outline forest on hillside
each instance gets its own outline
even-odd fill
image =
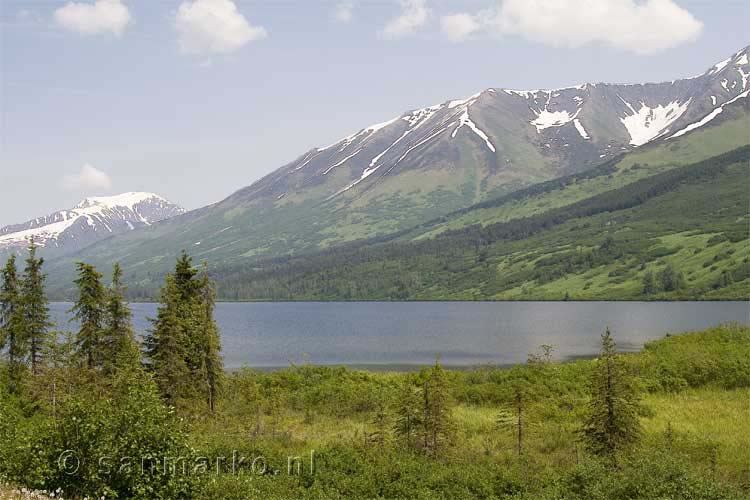
[[[553,208],[536,215],[485,225],[479,224],[448,230],[432,238],[407,239],[400,235],[332,248],[323,252],[250,263],[244,266],[219,267],[212,272],[221,298],[232,300],[498,300],[510,299],[535,300],[637,299],[642,300],[707,299],[750,299],[750,257],[746,184],[750,175],[747,167],[750,148],[746,146],[704,161],[666,171],[559,208]],[[481,209],[550,190],[594,176],[607,176],[616,161],[590,172],[556,180],[477,207]]]

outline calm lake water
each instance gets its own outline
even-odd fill
[[[439,353],[445,365],[464,366],[525,362],[528,354],[542,344],[554,344],[556,359],[595,355],[598,349],[599,335],[606,326],[610,327],[621,350],[638,350],[647,341],[672,333],[701,329],[725,322],[750,322],[750,302],[426,302],[306,303],[218,303],[215,317],[222,333],[223,353],[227,368],[251,367],[278,367],[300,362],[402,369],[432,363]],[[132,304],[135,330],[142,335],[149,327],[147,318],[155,316],[156,304]],[[75,329],[69,321],[69,303],[52,303],[52,317],[60,329]]]

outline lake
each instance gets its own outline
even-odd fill
[[[639,350],[645,342],[672,333],[701,329],[725,322],[750,322],[750,304],[746,302],[350,302],[344,303],[284,302],[280,303],[218,303],[216,310],[216,319],[221,331],[225,366],[230,369],[245,366],[268,368],[287,366],[291,363],[304,363],[344,365],[383,369],[409,369],[434,362],[436,356],[440,354],[443,364],[457,367],[490,364],[509,364],[522,362],[542,344],[554,345],[556,360],[596,355],[599,345],[599,336],[605,327],[610,327],[621,351]],[[151,326],[146,318],[155,316],[156,303],[132,303],[134,328],[142,335]],[[71,305],[66,303],[52,303],[51,314],[59,329],[75,329],[67,312]]]

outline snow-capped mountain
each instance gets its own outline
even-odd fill
[[[550,90],[487,89],[468,97],[409,111],[383,123],[367,126],[329,145],[310,150],[270,174],[217,203],[144,229],[125,233],[82,251],[80,258],[103,265],[114,260],[154,275],[165,272],[181,248],[189,250],[197,259],[209,259],[214,266],[246,265],[254,260],[328,248],[358,239],[375,237],[405,230],[455,211],[569,173],[590,169],[624,152],[666,144],[652,161],[664,161],[665,150],[678,157],[700,157],[701,151],[711,149],[715,155],[747,144],[747,120],[750,115],[748,47],[696,76],[662,83],[628,84],[591,83]],[[59,269],[73,269],[69,262],[59,261]]]
[[[86,198],[73,208],[59,211],[44,217],[39,217],[21,224],[10,225],[0,229],[0,251],[19,251],[26,248],[29,238],[33,238],[37,245],[48,250],[54,250],[56,254],[65,254],[76,251],[106,237],[149,225],[155,222],[184,213],[184,209],[153,193],[137,192],[130,192],[114,196]]]
[[[283,197],[302,188],[325,184],[332,187],[329,198],[396,177],[403,171],[439,167],[451,168],[470,163],[487,166],[487,187],[509,188],[525,180],[531,181],[585,168],[604,159],[657,139],[669,139],[703,126],[718,116],[726,106],[748,96],[750,71],[747,47],[697,76],[663,83],[631,84],[584,84],[552,90],[518,90],[490,88],[469,97],[411,111],[386,122],[369,126],[328,146],[314,149],[247,189],[256,195]]]

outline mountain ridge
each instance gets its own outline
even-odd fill
[[[656,84],[585,84],[550,90],[522,91],[489,89],[471,96],[409,111],[395,118],[360,129],[330,145],[309,150],[291,162],[216,203],[94,245],[76,256],[94,262],[118,260],[133,271],[132,281],[143,284],[164,273],[181,248],[221,266],[242,266],[267,257],[311,252],[348,242],[401,231],[463,208],[504,195],[535,184],[592,168],[618,155],[661,142],[676,145],[681,139],[729,120],[746,115],[749,67],[747,47],[695,77]],[[737,147],[744,139],[732,136],[726,148]],[[56,266],[69,266],[63,259]]]
[[[35,244],[54,255],[62,255],[72,253],[109,236],[152,224],[173,216],[185,213],[185,210],[157,194],[145,192],[126,192],[118,195],[99,197],[88,197],[69,209],[60,210],[48,215],[34,218],[23,223],[8,225],[0,228],[0,251],[11,252],[19,252],[26,248],[29,238],[34,238]]]

